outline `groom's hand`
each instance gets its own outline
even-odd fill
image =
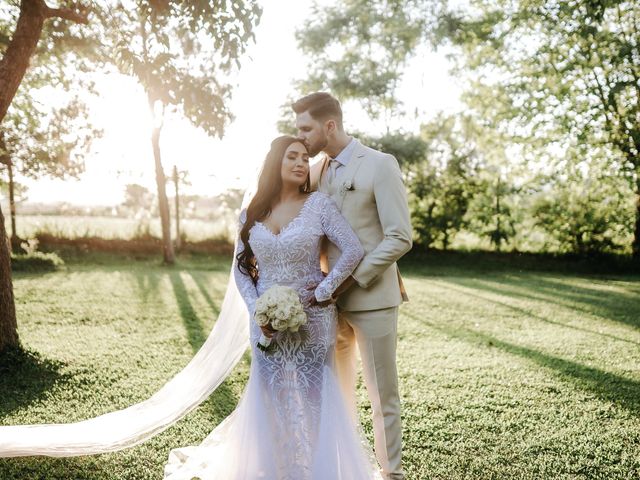
[[[350,275],[341,285],[337,288],[333,295],[336,298],[347,291],[356,283],[354,278]]]
[[[312,299],[311,306],[314,306],[325,307],[332,304],[333,302],[333,300],[331,299],[324,301],[321,302],[316,299],[315,294]]]

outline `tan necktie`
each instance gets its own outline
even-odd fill
[[[330,184],[333,182],[336,176],[336,171],[339,165],[338,161],[330,157],[329,158],[329,166],[327,172],[327,183]]]

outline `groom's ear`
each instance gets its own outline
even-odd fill
[[[327,130],[327,133],[330,134],[335,133],[337,129],[337,125],[335,120],[331,118],[325,122],[325,126]]]

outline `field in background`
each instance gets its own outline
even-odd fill
[[[161,228],[159,219],[131,219],[115,217],[39,215],[26,215],[17,217],[17,227],[18,235],[22,238],[34,238],[37,233],[45,233],[60,238],[75,239],[87,237],[97,237],[105,239],[118,239],[129,240],[148,235],[161,238]],[[211,239],[232,239],[236,229],[235,220],[231,215],[226,215],[216,220],[188,219],[181,220],[181,232],[188,241],[196,242]],[[10,222],[6,219],[7,232],[10,232]],[[172,224],[172,234],[175,239],[175,224]]]
[[[475,264],[472,257],[458,256],[454,262],[427,256],[401,264],[411,301],[400,309],[398,361],[404,417],[405,466],[410,480],[516,479],[630,479],[640,477],[640,276],[577,274],[527,271],[507,264],[493,265],[491,259]],[[121,408],[148,397],[188,362],[207,336],[220,307],[228,275],[229,257],[183,257],[175,268],[160,267],[157,255],[144,260],[102,255],[68,258],[64,270],[42,275],[15,273],[14,281],[21,339],[32,354],[0,359],[0,417],[4,424],[73,421]],[[199,443],[235,406],[245,385],[250,359],[247,355],[232,375],[203,405],[166,431],[140,446],[114,454],[64,459],[38,458],[0,459],[0,478],[21,480],[81,478],[87,480],[160,478],[170,448]],[[370,411],[359,383],[360,413],[371,442]]]
[[[65,239],[77,239],[95,237],[109,240],[113,239],[130,240],[150,235],[157,238],[161,237],[160,219],[138,219],[107,216],[49,215],[19,215],[17,221],[17,228],[19,236],[24,239],[33,238],[40,232],[55,237]],[[232,242],[236,231],[236,222],[235,213],[228,212],[214,220],[190,219],[181,219],[181,229],[183,237],[188,241],[197,242],[212,239],[226,239]],[[488,240],[479,237],[475,234],[463,231],[456,236],[451,245],[452,250],[492,250],[492,246]],[[542,247],[544,241],[538,236],[528,245],[534,249]],[[6,218],[6,230],[10,233],[10,221]],[[175,225],[172,221],[172,234],[175,239]]]
[[[156,238],[161,238],[160,218],[149,218],[148,212],[139,211],[137,217],[125,218],[118,216],[35,214],[19,214],[17,220],[17,228],[19,236],[24,239],[33,238],[38,234],[43,234],[60,239],[68,240],[89,238],[111,240],[125,240]],[[199,212],[211,219],[189,217],[181,219],[181,234],[184,241],[191,242],[200,242],[214,240],[232,242],[236,233],[237,223],[237,211],[231,208],[219,208],[215,210],[210,208]],[[535,253],[557,253],[560,249],[558,244],[546,233],[539,229],[531,229],[526,232],[520,232],[514,239],[514,243],[507,247],[503,247],[503,251],[511,251],[517,247],[517,251]],[[448,250],[457,251],[494,251],[495,247],[487,238],[462,229],[453,238]],[[616,253],[629,257],[632,237],[617,240],[630,247]],[[175,225],[172,211],[172,237],[175,238]],[[11,231],[9,219],[5,217],[7,233]]]

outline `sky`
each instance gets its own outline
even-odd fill
[[[175,119],[165,122],[161,139],[162,162],[168,175],[175,164],[179,170],[187,170],[190,183],[188,194],[215,195],[229,188],[245,188],[256,175],[272,139],[278,135],[276,124],[280,117],[281,107],[295,91],[293,81],[304,77],[309,60],[297,48],[295,30],[302,27],[310,14],[312,0],[289,2],[264,0],[262,19],[256,31],[256,42],[250,45],[242,61],[231,103],[235,121],[229,124],[222,139],[211,138],[185,120]],[[120,75],[98,75],[97,82],[100,98],[90,105],[96,122],[104,131],[103,137],[95,141],[86,162],[86,172],[77,180],[61,180],[42,179],[24,182],[29,189],[27,196],[29,202],[66,202],[79,205],[115,205],[122,202],[125,183],[138,183],[155,192],[154,162],[150,142],[150,119],[143,90],[133,79]],[[454,111],[460,108],[460,86],[448,73],[450,66],[445,55],[425,50],[419,52],[409,66],[399,91],[399,96],[408,111],[417,111],[419,115],[391,127],[416,132],[420,124],[439,111]],[[386,125],[367,117],[356,102],[344,102],[343,108],[347,133],[350,128],[374,134],[385,130]],[[324,4],[333,2],[322,0]]]

